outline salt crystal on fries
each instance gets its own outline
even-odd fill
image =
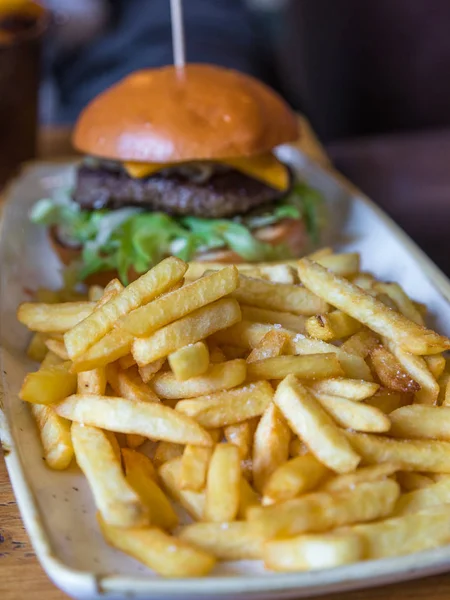
[[[118,319],[126,315],[143,304],[149,302],[169,289],[183,277],[187,267],[183,261],[173,257],[165,259],[108,301],[107,303],[98,308],[89,316],[65,334],[65,344],[70,357],[74,359],[81,355],[110,331]]]
[[[96,505],[106,523],[123,528],[135,526],[139,527],[148,524],[148,510],[138,495],[126,480],[122,472],[122,467],[108,438],[102,430],[73,422],[71,430],[73,445],[77,462],[87,479],[94,497]]]
[[[154,440],[163,440],[177,443],[210,446],[212,442],[210,435],[195,421],[185,414],[154,402],[134,402],[120,398],[112,397],[88,395],[74,395],[67,398],[55,407],[57,414],[74,421],[117,432],[139,434]]]
[[[285,540],[273,540],[265,543],[263,555],[265,567],[277,571],[285,572],[294,571],[303,571],[333,568],[362,560],[364,556],[364,547],[362,539],[355,533],[345,533],[334,532],[327,534],[303,535]]]
[[[361,483],[350,490],[332,494],[321,492],[316,492],[278,504],[262,507],[254,507],[249,509],[247,515],[248,520],[259,523],[266,538],[286,537],[302,533],[315,532],[320,532],[344,525],[377,519],[391,514],[400,493],[399,485],[391,480],[368,483]]]
[[[138,365],[143,366],[162,357],[166,357],[180,348],[189,344],[202,340],[221,329],[229,327],[241,319],[239,304],[231,298],[226,298],[207,305],[195,311],[183,318],[160,329],[148,337],[136,339],[133,344],[132,353]]]
[[[169,399],[177,399],[196,398],[200,396],[236,387],[245,381],[247,373],[247,366],[245,360],[241,359],[236,359],[229,361],[211,365],[205,374],[195,377],[193,377],[185,381],[179,381],[172,372],[161,372],[156,374],[150,382],[151,387],[159,397]]]
[[[221,427],[240,422],[261,415],[270,403],[273,397],[273,389],[267,381],[260,381],[236,389],[218,392],[191,400],[181,400],[176,406],[176,411],[187,415],[204,427],[209,428]]]
[[[336,472],[343,473],[354,470],[360,461],[360,457],[351,447],[342,431],[337,427],[331,418],[324,410],[319,403],[298,381],[294,376],[289,375],[279,385],[274,397],[274,401],[286,419],[292,429],[308,446],[313,454],[325,465]]]
[[[264,538],[257,523],[235,521],[226,523],[196,523],[183,528],[180,533],[180,538],[209,553],[210,553],[218,559],[227,561],[260,559],[262,558]]]
[[[299,274],[302,283],[309,289],[331,305],[345,312],[377,333],[384,336],[398,344],[404,349],[414,354],[433,354],[450,349],[450,343],[449,339],[411,321],[401,314],[388,309],[385,305],[350,282],[334,275],[321,266],[307,259],[303,259],[298,262]]]
[[[112,546],[135,558],[162,576],[175,578],[196,577],[207,575],[213,568],[216,562],[213,556],[191,545],[184,541],[170,535],[155,527],[136,529],[128,529],[124,530],[107,524],[99,517],[100,529],[107,542]]]

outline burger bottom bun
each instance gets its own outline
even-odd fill
[[[289,249],[292,256],[300,256],[304,253],[308,243],[308,238],[304,222],[300,220],[287,219],[273,225],[259,229],[254,234],[258,240],[275,246],[285,244]],[[246,261],[235,252],[229,249],[219,249],[199,254],[194,259],[199,262],[209,262],[229,264],[239,264]],[[49,236],[52,247],[62,263],[67,266],[80,258],[81,251],[76,248],[63,245],[57,239],[55,228],[50,228]],[[119,277],[116,270],[108,270],[95,273],[87,277],[84,281],[88,286],[97,285],[104,287],[113,279]],[[128,282],[136,280],[140,275],[131,267],[128,273]]]

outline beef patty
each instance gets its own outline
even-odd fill
[[[173,171],[158,173],[144,179],[136,179],[129,176],[125,171],[82,165],[78,169],[73,198],[83,209],[115,209],[127,206],[138,206],[153,211],[162,211],[172,215],[187,215],[211,218],[231,217],[278,200],[286,194],[233,169],[215,172],[204,183],[196,183],[184,175]]]

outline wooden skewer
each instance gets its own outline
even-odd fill
[[[171,0],[171,15],[172,33],[173,53],[174,63],[177,69],[183,70],[185,64],[185,45],[184,32],[183,13],[182,0]]]

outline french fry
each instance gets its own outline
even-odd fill
[[[76,372],[81,372],[104,366],[122,358],[130,353],[133,341],[133,337],[119,325],[107,334],[73,362],[73,370]]]
[[[32,331],[50,333],[64,333],[72,328],[91,314],[96,304],[92,302],[71,302],[55,304],[35,303],[29,303],[27,302],[20,305],[17,312],[17,319],[29,329]]]
[[[225,360],[231,360],[244,358],[246,354],[246,351],[236,346],[230,345],[223,345],[225,344],[221,345],[221,349],[223,353],[225,356]]]
[[[211,521],[221,523],[234,520],[238,514],[239,504],[241,474],[239,449],[232,444],[227,443],[216,445],[210,460],[207,476],[205,504],[203,519],[207,521]]]
[[[184,445],[172,443],[163,441],[158,443],[154,456],[153,460],[156,467],[159,468],[163,464],[171,460],[182,456],[184,449]]]
[[[342,344],[341,349],[343,351],[351,354],[355,354],[365,359],[371,353],[373,349],[380,345],[380,340],[371,330],[363,330],[354,334],[350,337]]]
[[[184,450],[181,463],[180,482],[180,489],[185,490],[200,491],[205,488],[209,464],[212,454],[212,449],[198,446],[187,445]]]
[[[158,397],[149,386],[143,383],[137,371],[132,368],[125,371],[121,370],[115,362],[106,367],[106,376],[109,384],[116,395],[134,402],[154,402],[158,403],[160,401]]]
[[[51,406],[35,404],[31,404],[31,410],[37,425],[43,449],[44,458],[48,467],[55,470],[64,470],[69,466],[74,456],[74,452],[70,430],[70,422],[58,416]]]
[[[138,448],[144,444],[146,440],[144,436],[136,434],[125,434],[126,443],[128,448],[130,449],[134,449]]]
[[[412,393],[416,392],[420,390],[420,386],[415,380],[411,378],[409,374],[392,353],[382,346],[378,346],[372,350],[370,357],[372,366],[378,378],[383,386],[389,389],[397,392]]]
[[[308,383],[309,387],[315,392],[337,396],[351,400],[356,402],[365,400],[375,394],[378,390],[380,386],[375,383],[362,380],[357,380],[345,378],[330,378],[322,380]]]
[[[54,404],[59,402],[76,391],[77,379],[76,375],[70,373],[70,362],[63,363],[44,367],[35,372],[28,373],[25,378],[20,391],[19,396],[24,401],[43,405]]]
[[[407,471],[399,471],[396,475],[396,479],[403,491],[411,492],[417,490],[422,489],[434,484],[434,482],[432,478],[424,474]],[[401,502],[404,497],[403,495],[398,502]]]
[[[167,530],[171,530],[177,526],[178,522],[178,518],[171,504],[161,489],[156,482],[156,474],[152,463],[150,459],[144,455],[134,450],[123,448],[122,453],[126,476],[128,482],[138,495],[148,510],[150,525],[158,527]]]
[[[338,311],[333,311],[324,315],[320,314],[307,318],[305,325],[306,331],[310,337],[326,341],[330,341],[351,336],[359,331],[362,327],[360,323],[345,313]]]
[[[401,464],[403,470],[411,470],[436,473],[450,473],[450,443],[442,441],[412,440],[398,440],[382,436],[350,432],[344,432],[353,447],[361,456],[365,464],[375,464],[387,462],[396,462]]]
[[[339,426],[357,431],[379,433],[381,433],[389,431],[391,424],[390,418],[377,408],[366,404],[362,402],[355,402],[342,397],[334,396],[317,392],[312,393],[326,411]]]
[[[238,514],[237,516],[238,520],[245,520],[249,508],[255,506],[260,506],[259,496],[244,476],[242,476],[240,482],[240,493]]]
[[[230,361],[211,365],[205,374],[194,377],[185,381],[179,381],[172,372],[161,372],[156,374],[151,381],[150,384],[155,393],[161,398],[172,399],[180,399],[193,398],[236,387],[245,381],[247,373],[247,366],[245,360],[241,359],[237,359]]]
[[[260,416],[271,402],[273,395],[273,390],[269,383],[265,382],[256,382],[236,389],[219,392],[190,400],[182,400],[176,404],[176,411],[187,415],[204,427],[211,429],[245,421],[253,417]]]
[[[436,407],[418,404],[414,404],[409,406],[405,406],[394,411],[390,416],[392,427],[390,433],[393,437],[406,438],[433,439],[450,441],[450,407]]]
[[[264,335],[262,339],[250,353],[247,359],[247,363],[253,363],[265,359],[280,356],[284,353],[290,341],[289,334],[285,331],[280,331],[273,329]]]
[[[365,548],[364,559],[376,559],[409,554],[433,548],[447,543],[450,539],[450,508],[448,504],[419,513],[410,514],[373,523],[352,526],[350,530],[361,537]]]
[[[263,279],[276,283],[285,284],[299,284],[298,277],[295,267],[288,264],[275,264],[273,265],[261,265],[259,268],[259,276]]]
[[[218,300],[233,291],[239,285],[238,272],[234,266],[229,266],[217,272],[212,273],[194,282],[163,296],[131,313],[124,321],[124,327],[136,337],[147,337],[155,331],[196,311]]]
[[[205,523],[196,523],[183,528],[179,534],[181,539],[213,555],[218,559],[227,561],[242,560],[261,559],[262,555],[264,539],[257,524],[249,522],[238,522],[220,523],[209,522]]]
[[[263,494],[264,492],[263,504],[268,505],[285,501],[315,489],[325,477],[332,473],[310,453],[303,456],[299,456],[288,461],[280,465],[270,476],[264,486]]]
[[[248,364],[247,369],[247,378],[250,380],[256,380],[263,379],[267,380],[282,379],[288,375],[291,374],[301,379],[321,379],[331,377],[338,377],[344,374],[336,354],[331,353],[329,354],[315,354],[299,356],[278,356],[257,361]]]
[[[209,351],[207,345],[201,341],[194,344],[183,347],[168,356],[168,361],[173,373],[180,382],[203,374],[207,371],[209,364]]]
[[[424,325],[424,321],[422,316],[408,296],[406,294],[399,284],[395,283],[390,283],[376,282],[373,287],[377,292],[385,294],[393,300],[397,310],[410,320],[419,325]]]
[[[439,380],[439,384],[440,390],[438,398],[438,404],[445,406],[450,406],[450,373],[444,373]]]
[[[358,273],[360,266],[360,257],[358,253],[341,253],[339,254],[333,254],[314,258],[310,256],[310,260],[313,260],[328,270],[342,277],[352,277]]]
[[[245,459],[248,458],[252,451],[254,435],[257,427],[257,418],[224,427],[224,436],[226,440],[239,448],[241,459]]]
[[[175,257],[170,257],[162,261],[102,306],[98,308],[89,316],[66,333],[64,338],[68,354],[73,359],[80,356],[109,332],[118,320],[140,306],[149,302],[169,289],[181,279],[187,269],[187,265]]]
[[[439,394],[439,385],[428,368],[427,364],[423,358],[405,351],[396,345],[391,343],[389,347],[403,368],[409,375],[420,386],[420,390],[416,391],[415,398],[417,402],[425,404],[436,404]]]
[[[77,374],[77,394],[90,394],[103,395],[105,394],[107,382],[105,369],[99,366],[99,368],[83,372]]]
[[[430,355],[424,357],[426,363],[429,370],[435,379],[437,380],[441,377],[445,370],[446,366],[446,361],[444,356],[440,354]]]
[[[322,484],[320,490],[333,493],[347,490],[351,490],[356,486],[360,484],[382,480],[393,475],[395,473],[402,467],[397,463],[383,463],[366,467],[362,467],[351,473],[338,475],[329,479]]]
[[[386,388],[380,388],[374,395],[364,401],[364,403],[374,407],[380,410],[386,414],[388,414],[401,407],[413,403],[413,395],[409,393],[405,393],[395,392],[391,390],[387,390]]]
[[[126,479],[122,472],[122,467],[108,438],[102,430],[76,423],[72,423],[71,433],[75,456],[78,464],[88,480],[96,505],[106,523],[123,528],[146,525],[148,521],[148,509]]]
[[[158,472],[162,483],[168,494],[176,501],[196,520],[202,520],[205,506],[205,492],[196,492],[189,490],[182,490],[180,486],[181,465],[182,461],[181,456],[167,461],[159,467]]]
[[[47,334],[41,332],[37,332],[33,334],[33,335],[28,345],[27,352],[27,356],[32,360],[37,362],[41,362],[45,357],[48,351],[48,346],[47,348],[46,342],[48,338]]]
[[[243,320],[246,320],[250,322],[273,324],[280,324],[283,328],[291,330],[295,332],[305,333],[305,324],[306,318],[303,316],[290,313],[259,308],[242,304],[241,307]]]
[[[120,358],[118,362],[120,367],[122,370],[126,370],[136,365],[136,363],[132,355],[128,354]]]
[[[384,336],[398,344],[405,350],[414,354],[434,354],[450,348],[450,340],[411,321],[399,313],[388,309],[385,305],[345,279],[337,277],[319,265],[307,259],[301,259],[298,264],[300,278],[305,287],[333,306],[348,314],[380,335]]]
[[[139,434],[152,439],[184,444],[191,444],[203,446],[210,446],[212,442],[210,435],[197,423],[185,414],[154,402],[133,402],[120,398],[89,395],[74,395],[67,398],[55,407],[57,414],[70,420],[118,432]]]
[[[289,445],[291,437],[291,433],[287,424],[284,418],[276,406],[271,402],[267,407],[259,422],[254,435],[253,454],[253,482],[257,491],[262,492],[267,480],[276,469],[288,459],[289,453]]]
[[[108,544],[135,558],[162,576],[176,578],[197,577],[207,575],[214,567],[216,561],[212,555],[190,545],[186,542],[170,535],[155,527],[125,530],[106,524],[102,519],[98,519],[101,531]]]
[[[154,375],[160,371],[165,363],[165,358],[160,358],[142,367],[138,368],[141,378],[144,383],[149,383],[153,379]]]
[[[297,285],[279,284],[240,275],[239,276],[240,285],[232,294],[240,303],[265,309],[276,310],[295,314],[308,316],[320,313],[326,313],[329,305],[305,288]]]
[[[53,352],[63,360],[66,361],[70,359],[65,348],[64,342],[57,340],[49,338],[45,343],[48,349]]]
[[[215,343],[210,343],[209,346],[209,350],[210,362],[213,364],[222,363],[220,362],[225,362],[227,359],[225,355],[218,345],[214,344]]]
[[[351,490],[330,494],[322,492],[316,492],[278,504],[262,507],[253,507],[247,511],[248,518],[251,522],[258,521],[266,539],[292,536],[302,533],[323,532],[340,526],[382,518],[391,514],[400,493],[399,485],[391,480],[387,480],[368,483],[361,483]]]
[[[160,329],[148,337],[135,340],[132,347],[132,353],[138,365],[142,366],[160,358],[165,357],[184,346],[204,339],[219,330],[229,327],[241,319],[239,304],[231,298],[225,298],[203,307],[191,313],[185,317]]]
[[[297,436],[290,441],[289,450],[289,456],[293,458],[297,456],[303,456],[309,453],[309,449],[305,443],[301,441]]]
[[[334,532],[326,534],[304,535],[285,540],[274,540],[267,542],[264,546],[263,558],[266,568],[281,572],[298,571],[305,571],[332,568],[355,562],[364,558],[364,547],[361,539],[356,533],[347,533]]]
[[[289,375],[279,384],[273,400],[284,416],[291,428],[308,446],[313,454],[325,465],[332,470],[342,473],[354,470],[358,465],[360,458],[350,445],[342,432],[334,423],[331,418],[324,410],[319,403],[298,381],[294,376]]]

